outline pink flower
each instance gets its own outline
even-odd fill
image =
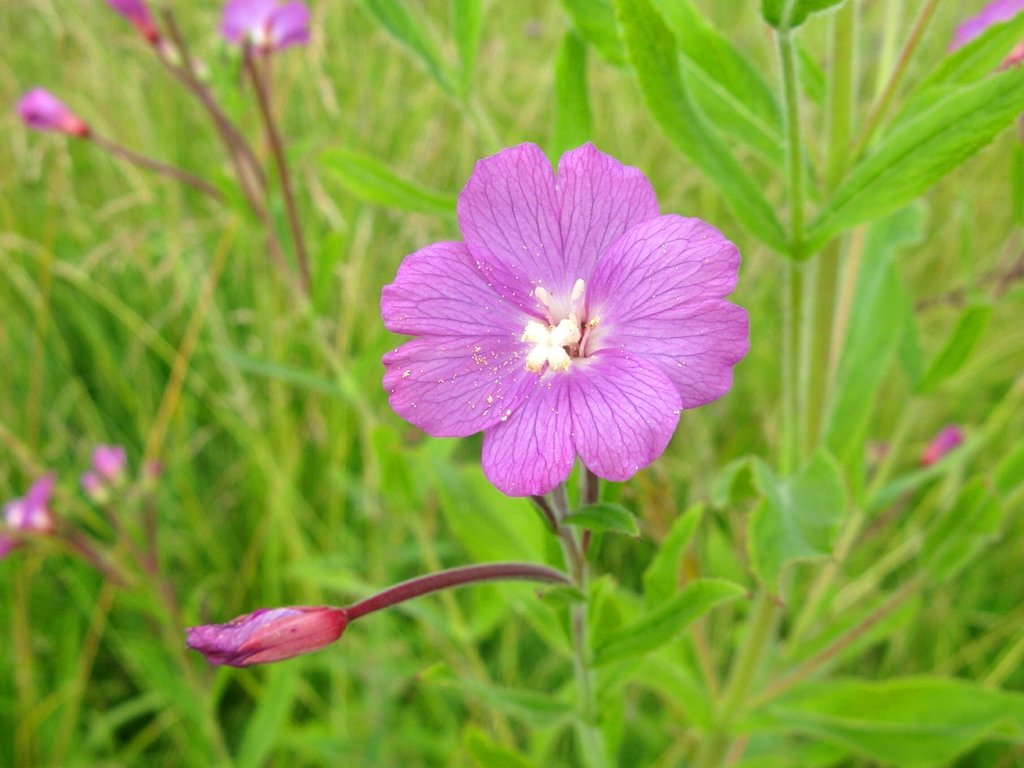
[[[69,110],[63,103],[47,90],[40,88],[34,88],[25,94],[18,103],[18,113],[27,126],[39,130],[60,132],[83,138],[89,136],[90,128],[84,121]]]
[[[25,496],[14,499],[4,505],[3,512],[4,525],[9,530],[23,534],[52,534],[57,526],[49,506],[56,480],[55,475],[51,473],[44,476],[31,485]],[[4,556],[18,545],[17,538],[4,534],[0,534],[0,557]]]
[[[1024,0],[995,0],[987,5],[980,13],[964,21],[956,30],[950,49],[955,50],[965,45],[985,32],[993,24],[1008,21],[1024,9]]]
[[[577,456],[598,476],[619,482],[628,478],[662,454],[677,425],[681,409],[695,408],[725,394],[732,385],[732,368],[748,351],[748,322],[745,310],[723,300],[735,287],[740,258],[737,249],[715,228],[697,219],[660,214],[653,189],[644,175],[587,144],[561,156],[556,175],[539,147],[524,143],[479,162],[458,200],[458,219],[464,242],[439,242],[405,257],[394,282],[383,289],[382,316],[389,331],[418,337],[384,356],[384,384],[395,412],[433,436],[466,436],[483,430],[483,469],[498,490],[513,496],[544,494],[568,477]]]
[[[279,5],[277,0],[229,0],[224,8],[221,25],[221,33],[230,43],[241,44],[247,42],[262,50],[278,50],[294,45],[309,43],[309,11],[305,4],[297,0]]]
[[[127,463],[125,447],[116,445],[104,445],[100,444],[93,450],[92,463],[94,471],[102,478],[110,482],[117,482],[122,476]]]
[[[960,427],[956,425],[946,425],[933,439],[922,454],[920,461],[922,466],[931,466],[939,461],[963,443],[964,436]]]
[[[211,664],[242,667],[254,664],[275,662],[321,649],[337,640],[342,634],[348,622],[345,609],[321,606],[317,607],[290,607],[259,610],[236,618],[229,623],[192,627],[187,630],[187,646],[203,654]]]
[[[160,34],[155,24],[148,6],[145,0],[107,0],[113,10],[132,23],[143,37],[151,43],[157,43],[160,39]]]

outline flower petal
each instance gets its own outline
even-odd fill
[[[398,415],[435,437],[458,437],[470,435],[494,425],[520,402],[524,390],[536,376],[525,370],[523,359],[528,347],[515,336],[481,336],[452,337],[428,336],[415,339],[386,354],[383,361],[387,370],[382,384],[389,394],[389,403]]]
[[[658,366],[679,389],[683,409],[691,409],[715,400],[729,391],[733,380],[732,367],[744,357],[749,349],[748,315],[744,309],[721,299],[714,299],[702,303],[683,305],[661,315],[634,320],[622,325],[621,329],[605,338],[604,343],[624,350]]]
[[[562,155],[558,165],[558,201],[565,267],[564,274],[569,286],[578,278],[589,281],[601,256],[613,242],[631,227],[659,215],[658,203],[653,188],[644,174],[636,168],[626,166],[588,143]]]
[[[463,242],[442,242],[433,244],[407,256],[400,266],[394,282],[382,290],[381,308],[385,327],[392,332],[413,335],[432,334],[444,336],[477,336],[496,335],[505,337],[522,333],[526,323],[531,319],[520,306],[534,306],[534,299],[522,292],[506,286],[498,273],[489,265],[475,260]]]
[[[476,259],[499,267],[524,293],[530,293],[534,285],[541,284],[554,296],[556,291],[565,291],[566,299],[575,278],[567,277],[564,269],[556,199],[554,174],[550,164],[540,148],[532,144],[521,144],[479,161],[459,197],[457,209],[460,228],[467,246]]]
[[[506,418],[484,432],[482,463],[487,478],[502,492],[510,496],[540,495],[546,493],[569,476],[575,460],[575,452],[572,445],[570,405],[571,374],[550,373],[535,382],[516,407],[502,411]]]
[[[571,373],[571,408],[574,446],[585,466],[602,478],[614,481],[624,481],[656,459],[664,451],[678,423],[681,404],[677,388],[659,367],[629,354],[608,350],[574,363]]]
[[[310,36],[309,26],[310,18],[309,8],[300,0],[296,0],[285,4],[274,11],[269,21],[271,46],[279,50],[294,45],[305,44],[309,42]]]
[[[949,50],[956,50],[983,34],[991,25],[1008,21],[1024,10],[1024,0],[993,0],[979,13],[963,22],[957,29]]]
[[[220,29],[222,35],[230,42],[238,44],[242,43],[246,36],[265,26],[276,8],[276,0],[229,0],[223,10]]]

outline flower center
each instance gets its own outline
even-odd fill
[[[541,373],[546,365],[553,371],[568,371],[573,357],[584,357],[587,338],[590,330],[597,326],[598,318],[586,321],[584,304],[584,280],[578,279],[574,284],[569,300],[568,314],[563,317],[556,317],[559,313],[546,290],[540,286],[535,287],[533,295],[544,308],[548,318],[547,324],[534,320],[528,321],[521,337],[521,341],[534,345],[526,357],[525,369],[535,373]]]

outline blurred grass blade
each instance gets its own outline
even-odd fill
[[[482,0],[453,0],[452,11],[455,42],[458,50],[460,67],[460,84],[461,90],[465,95],[472,90],[472,82],[475,71],[483,23]]]
[[[921,395],[932,393],[944,382],[958,371],[967,360],[987,326],[992,308],[988,303],[972,305],[966,308],[946,343],[936,356],[919,381],[914,394]]]
[[[1006,497],[1018,490],[1024,483],[1024,439],[1020,439],[1015,445],[1003,458],[996,467],[994,475],[994,488],[1001,496]]]
[[[841,4],[845,0],[762,0],[762,16],[769,25],[781,30],[789,30],[801,26],[810,15]]]
[[[475,725],[468,725],[464,731],[462,737],[463,747],[479,768],[535,768],[534,764],[530,762],[519,753],[497,743],[485,732]]]
[[[362,5],[390,35],[416,55],[429,73],[442,89],[449,93],[454,93],[452,79],[447,71],[435,42],[426,33],[426,27],[411,15],[406,4],[400,0],[360,0]]]
[[[989,489],[986,479],[978,477],[963,488],[952,507],[926,531],[922,551],[923,567],[930,575],[934,583],[947,581],[953,578],[998,536],[1006,510],[995,494]]]
[[[555,93],[554,120],[550,152],[555,160],[564,152],[585,143],[592,136],[592,114],[589,101],[587,79],[587,46],[574,31],[569,31],[563,38],[556,61],[554,89]]]
[[[364,201],[397,208],[407,211],[433,215],[454,216],[456,201],[455,196],[442,194],[425,189],[399,176],[389,168],[374,158],[355,151],[343,149],[334,149],[324,152],[321,157],[323,165],[335,174],[344,186],[354,195]]]
[[[703,505],[696,504],[677,517],[664,541],[659,546],[643,575],[644,593],[645,604],[649,607],[658,605],[666,601],[678,592],[682,578],[682,558],[698,527],[703,515]]]
[[[267,674],[267,682],[256,699],[257,703],[255,711],[249,718],[243,739],[239,749],[236,764],[239,768],[257,768],[266,764],[280,738],[283,728],[290,724],[290,716],[301,666],[296,664],[274,666]]]
[[[595,532],[610,532],[619,533],[635,537],[639,535],[634,515],[621,505],[616,503],[598,502],[580,508],[564,518],[563,523]]]
[[[751,567],[762,582],[770,588],[776,584],[783,569],[789,562],[817,559],[831,555],[844,512],[845,496],[838,463],[825,452],[820,451],[794,476],[781,478],[762,461],[754,461],[756,481],[764,497],[751,516],[748,531],[748,545]]]
[[[785,234],[775,213],[748,170],[737,161],[721,138],[709,128],[704,118],[691,101],[682,81],[675,38],[648,0],[616,0],[616,8],[627,53],[636,74],[647,106],[655,120],[678,149],[716,185],[737,218],[749,231],[767,245],[780,252],[788,251]]]
[[[691,622],[703,615],[719,604],[735,599],[746,592],[740,584],[720,579],[701,579],[691,583],[677,595],[646,614],[628,626],[616,630],[597,642],[594,655],[594,665],[602,665],[615,661],[640,656],[653,650],[670,641]]]
[[[562,5],[572,20],[575,29],[586,42],[594,47],[598,54],[608,62],[616,66],[622,66],[627,63],[626,56],[619,34],[612,0],[562,0]]]
[[[1024,37],[1024,14],[1017,14],[1015,17],[1003,23],[992,24],[979,36],[962,47],[940,58],[935,68],[923,78],[914,90],[915,94],[925,91],[936,86],[968,83],[985,77],[996,70],[1010,52]]]
[[[1019,71],[1008,71],[950,91],[923,112],[901,124],[882,140],[873,153],[858,164],[825,205],[809,228],[808,239],[814,246],[807,251],[812,253],[834,235],[857,224],[883,216],[919,196],[951,170],[986,145],[1024,110],[1024,75]]]

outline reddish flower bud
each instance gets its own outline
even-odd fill
[[[60,132],[83,138],[88,137],[91,128],[51,93],[41,88],[34,88],[24,95],[18,105],[18,113],[27,126],[39,130]]]
[[[160,41],[160,36],[145,0],[107,0],[113,10],[133,24],[142,36],[146,38],[150,43],[156,43]]]
[[[202,653],[211,664],[240,667],[282,660],[321,649],[337,640],[342,634],[348,622],[348,616],[344,609],[325,606],[313,607],[288,607],[259,610],[236,618],[229,623],[192,627],[187,630],[187,646]]]
[[[920,461],[922,466],[930,466],[936,463],[963,443],[964,437],[962,430],[957,425],[947,425],[933,439],[922,454]]]

